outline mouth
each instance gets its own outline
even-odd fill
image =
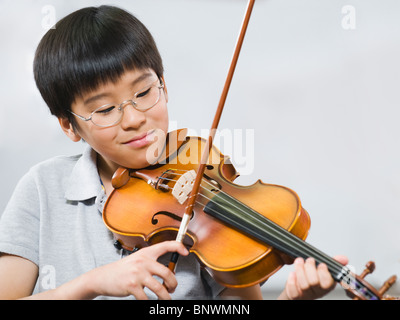
[[[149,130],[149,131],[139,135],[135,136],[134,138],[127,141],[122,144],[127,145],[138,148],[143,147],[149,144],[153,141],[152,136],[155,130],[153,129],[154,130]]]

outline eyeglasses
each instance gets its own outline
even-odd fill
[[[84,121],[92,121],[93,124],[100,127],[109,127],[114,125],[119,122],[122,118],[125,106],[128,104],[130,104],[137,110],[144,112],[150,109],[155,106],[158,102],[160,98],[161,94],[161,90],[164,89],[164,84],[160,79],[160,85],[154,83],[150,85],[135,93],[132,99],[126,100],[119,105],[115,104],[110,104],[104,105],[94,110],[88,118],[78,115],[71,111],[68,111],[72,114]]]

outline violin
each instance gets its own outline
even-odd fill
[[[156,162],[143,169],[118,168],[112,179],[114,189],[108,198],[103,211],[103,222],[113,232],[117,247],[133,252],[141,248],[167,240],[176,240],[182,242],[197,258],[202,266],[207,269],[216,281],[227,287],[241,288],[258,284],[266,280],[284,265],[293,262],[294,258],[301,257],[305,259],[312,257],[318,263],[325,263],[334,280],[340,283],[351,298],[365,300],[380,300],[397,279],[393,275],[378,291],[363,278],[375,268],[373,262],[367,263],[367,269],[359,276],[326,254],[309,244],[305,241],[310,227],[310,216],[302,206],[300,199],[294,191],[286,187],[265,183],[260,180],[249,186],[243,186],[233,183],[238,174],[228,157],[222,154],[212,143],[222,112],[251,13],[255,0],[249,1],[226,81],[208,139],[187,136],[187,129],[170,132],[165,139],[164,147]],[[178,254],[173,254],[169,267],[173,271],[178,259]]]
[[[194,253],[202,265],[208,270],[215,280],[227,287],[244,287],[257,284],[266,280],[284,265],[292,262],[293,258],[300,257],[304,258],[313,257],[317,263],[325,263],[334,279],[348,289],[350,295],[359,299],[379,300],[395,281],[393,277],[378,291],[363,279],[365,275],[373,271],[373,265],[369,264],[367,272],[360,276],[356,276],[346,267],[304,241],[307,237],[310,226],[310,218],[296,193],[287,187],[264,183],[260,180],[249,186],[239,186],[232,181],[239,175],[227,157],[223,155],[216,147],[212,146],[200,187],[200,192],[192,211],[188,228],[183,241],[190,252]],[[184,212],[201,159],[199,150],[204,150],[207,143],[205,139],[197,137],[186,137],[186,128],[168,134],[166,149],[166,159],[144,169],[137,170],[120,168],[114,174],[112,182],[114,188],[105,205],[103,212],[104,223],[114,234],[118,246],[128,251],[133,251],[163,241],[176,239]],[[178,145],[177,149],[169,147],[172,140],[174,146]]]

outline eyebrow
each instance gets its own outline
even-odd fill
[[[111,96],[111,93],[105,92],[89,97],[88,99],[84,100],[84,105],[87,105],[93,102],[103,98]],[[132,81],[130,85],[132,89],[135,85],[136,85],[142,81],[151,77],[152,77],[153,74],[149,72],[145,72],[147,73],[144,73],[134,80]]]

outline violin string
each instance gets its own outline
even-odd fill
[[[286,244],[296,248],[301,251],[302,251],[308,256],[313,257],[319,262],[323,262],[327,264],[335,273],[340,274],[343,267],[341,264],[330,257],[314,248],[299,238],[295,236],[285,229],[284,232],[279,232],[279,235]],[[248,213],[234,203],[239,201],[230,195],[226,193],[205,179],[202,179],[202,181],[211,186],[213,190],[210,190],[201,184],[200,187],[216,196],[215,190],[227,197],[231,199],[234,207],[236,209],[244,214]],[[201,193],[198,194],[209,201],[213,202],[212,198],[210,198]],[[180,174],[175,172],[166,172],[166,173],[178,176],[182,176],[184,173]],[[224,206],[220,203],[218,203],[218,207],[219,206],[229,211],[230,208]],[[169,178],[163,177],[163,179],[176,182],[178,180]],[[281,231],[272,224],[269,228],[275,228],[277,229],[272,231]],[[203,203],[196,201],[198,205],[205,207]],[[256,221],[253,223],[260,223],[259,219],[255,215]],[[209,208],[211,210],[218,214],[216,210]],[[183,169],[178,169],[176,170],[187,171]],[[245,204],[241,204],[243,205],[248,208]],[[263,218],[270,220],[264,217]]]
[[[318,263],[322,262],[326,264],[331,272],[332,276],[338,281],[341,281],[343,274],[345,275],[344,279],[351,281],[347,283],[352,285],[353,289],[357,289],[357,291],[364,295],[368,292],[371,297],[375,297],[375,294],[366,287],[356,278],[350,273],[346,272],[348,269],[337,261],[318,250],[289,232],[285,230],[278,235],[282,238],[285,238],[286,245],[297,248],[298,250],[303,251],[304,256],[314,257]],[[222,194],[232,199],[233,204],[239,201],[234,198],[206,180],[207,179],[202,179],[202,181],[211,186],[212,190],[207,189],[204,185],[200,185],[200,187],[209,192],[215,196],[218,194]],[[199,192],[199,195],[211,202],[213,202],[212,198],[210,198]],[[196,199],[195,203],[204,208],[207,206]],[[233,205],[236,209],[246,214],[248,213],[236,205]],[[218,205],[229,211],[230,208],[225,207],[218,202]],[[207,208],[215,213],[220,214],[215,209]],[[176,179],[164,178],[170,181],[177,181]],[[272,222],[271,226],[279,230],[281,227],[276,228]],[[180,176],[184,174],[173,173],[175,175]],[[216,194],[214,190],[220,191]],[[270,220],[264,217],[263,218],[269,221]],[[260,223],[261,221],[255,221]],[[184,171],[186,170],[180,169]],[[242,204],[246,207],[246,205]]]
[[[340,272],[343,266],[341,265],[333,259],[320,252],[313,252],[309,250],[305,250],[308,252],[304,252],[309,256],[314,256],[318,262],[318,256],[326,263],[331,266],[331,269],[335,269],[335,272]],[[305,246],[305,247],[309,246],[308,244],[297,237],[294,239],[292,234],[286,230],[283,231],[286,231],[279,235],[282,236],[288,245],[291,241],[291,245],[296,247],[299,250],[304,251],[304,248],[300,246]],[[202,181],[209,185],[214,189],[218,191],[225,196],[229,197],[233,203],[238,202],[238,200],[234,198],[209,182],[204,179]],[[245,214],[249,213],[234,204],[235,209],[241,212]],[[207,189],[206,187],[201,185],[203,189],[211,193],[215,196],[217,194],[212,190]],[[198,194],[209,201],[213,202],[212,198],[210,198],[201,193]],[[228,211],[230,208],[222,206],[219,202],[218,205]],[[204,203],[196,202],[201,206],[205,207]],[[215,210],[208,208],[216,213],[219,213]],[[174,173],[172,174],[179,175],[183,174]],[[173,178],[168,180],[174,180]],[[260,222],[259,220],[255,222]],[[184,171],[183,169],[180,170]],[[246,205],[243,206],[247,207]],[[271,226],[274,227],[274,225]]]
[[[267,227],[271,228],[275,228],[277,229],[271,231],[277,231],[280,238],[289,246],[293,247],[302,252],[307,256],[315,258],[317,262],[323,262],[330,266],[338,275],[344,266],[341,265],[330,257],[320,252],[316,251],[316,249],[312,247],[308,244],[299,238],[295,236],[286,230],[282,232],[273,224]],[[254,226],[257,226],[256,223],[263,223],[255,216],[253,217],[257,218],[253,222]],[[248,214],[239,207],[235,205],[235,208],[243,213]],[[212,198],[209,198],[203,194],[199,194],[208,200],[213,202]],[[218,203],[218,207],[219,206],[227,210],[231,209],[223,206],[221,203]],[[217,211],[211,208],[207,208],[217,213]],[[197,202],[197,203],[204,207],[204,204]],[[206,189],[207,191],[212,192],[211,190]],[[232,198],[236,201],[238,200]],[[225,194],[227,193],[221,192]]]
[[[287,245],[295,247],[306,253],[310,257],[314,257],[316,261],[325,263],[329,268],[334,278],[339,282],[348,280],[346,288],[351,288],[362,294],[364,296],[368,298],[379,298],[371,290],[362,283],[352,274],[348,268],[329,256],[294,235],[285,229],[282,228],[271,221],[267,218],[258,213],[252,217],[259,218],[263,218],[260,220],[265,220],[270,223],[269,227],[276,228],[277,231],[282,230],[279,234],[288,240]],[[221,193],[230,198],[231,198],[234,203],[239,203],[248,208],[247,206],[223,191],[219,189]],[[206,191],[210,192],[215,196],[217,195],[213,191],[203,187]],[[210,198],[207,197],[203,194],[199,194],[212,202],[214,201]],[[216,187],[204,179],[202,180],[214,188]],[[235,205],[235,208],[242,211],[247,214],[248,212],[243,211],[241,208]],[[264,223],[262,221],[258,221],[256,218],[256,222]],[[217,212],[211,208],[207,208],[210,210]],[[217,204],[221,207],[221,202]],[[227,206],[224,208],[230,210]]]
[[[268,227],[275,231],[283,230],[283,232],[278,232],[278,235],[283,238],[286,245],[294,247],[303,252],[306,257],[313,257],[318,263],[322,262],[326,264],[332,275],[337,281],[341,282],[343,274],[344,273],[343,279],[349,280],[353,288],[358,292],[365,296],[373,297],[377,297],[369,288],[364,286],[353,274],[348,272],[348,268],[344,266],[329,256],[315,248],[286,230],[277,225],[262,215],[258,214],[259,215],[251,217],[256,219],[253,223],[263,223],[263,221],[257,221],[257,216],[258,217],[262,216],[262,219],[269,222]],[[200,184],[200,187],[216,196],[222,194],[227,197],[231,198],[233,203],[238,203],[239,203],[252,211],[248,206],[242,203],[203,178],[202,181],[211,186],[213,190],[210,190]],[[249,214],[248,213],[235,204],[233,205],[235,208],[245,214]],[[184,175],[184,173],[168,172],[164,172],[178,176]],[[200,196],[214,203],[214,201],[203,194],[199,193]],[[219,206],[229,211],[230,207],[225,207],[219,203],[215,203]],[[198,201],[194,201],[205,209],[206,205]],[[179,180],[163,177],[163,179],[176,182]],[[207,208],[218,215],[220,213],[211,208]],[[189,170],[181,169],[172,169],[186,172]],[[218,190],[218,193],[214,192]],[[195,195],[190,195],[191,197]]]

